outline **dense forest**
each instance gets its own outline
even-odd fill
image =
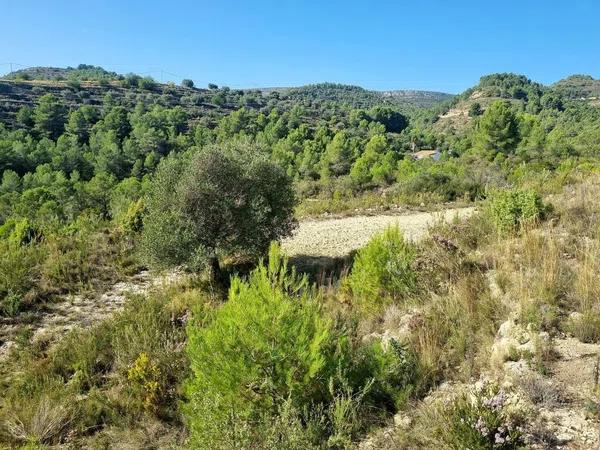
[[[480,84],[432,109],[405,108],[382,101],[370,91],[347,86],[323,85],[294,89],[282,98],[276,91],[264,97],[260,91],[234,91],[216,87],[178,99],[181,104],[196,96],[192,103],[208,103],[217,108],[209,113],[164,101],[164,95],[151,94],[156,82],[131,75],[119,81],[128,91],[124,97],[107,92],[99,103],[78,105],[53,92],[40,95],[34,105],[20,107],[13,121],[0,127],[0,170],[2,174],[0,218],[3,224],[22,219],[53,227],[71,223],[90,211],[103,220],[119,220],[129,204],[139,201],[158,164],[166,156],[194,152],[206,146],[242,142],[258,148],[282,168],[293,181],[300,199],[315,198],[332,202],[380,189],[388,193],[387,198],[400,198],[406,201],[452,201],[466,196],[472,200],[482,196],[485,188],[503,186],[528,172],[535,176],[592,158],[597,154],[600,111],[588,102],[563,94],[564,90],[545,87],[522,76],[503,74],[482,77]],[[444,154],[441,163],[415,162],[409,155],[415,150],[436,148]],[[463,124],[441,127],[448,112],[459,109],[468,110]],[[73,73],[103,73],[99,68],[86,65]]]
[[[489,74],[461,95],[384,93],[330,83],[288,89],[237,90],[210,84],[205,90],[186,79],[178,86],[135,75],[120,75],[94,66],[61,69],[43,68],[12,73],[0,81],[0,313],[4,326],[19,329],[14,352],[2,363],[1,440],[9,445],[68,445],[103,449],[116,436],[126,442],[128,429],[141,434],[153,424],[153,438],[196,448],[349,448],[449,377],[450,370],[459,366],[464,379],[477,375],[477,356],[468,347],[484,343],[499,322],[491,312],[502,308],[481,292],[482,263],[469,260],[462,248],[479,249],[492,240],[519,234],[527,219],[543,220],[555,213],[541,196],[560,192],[565,185],[598,172],[600,146],[599,80],[577,74],[548,87],[517,74]],[[329,275],[327,286],[316,274],[296,269],[273,242],[290,235],[298,220],[338,213],[406,207],[435,208],[446,203],[487,205],[485,217],[466,230],[458,225],[438,225],[446,236],[417,247],[392,228],[356,254],[352,267]],[[145,269],[170,270],[174,268],[195,275],[187,285],[144,297],[135,295],[119,315],[88,330],[76,331],[57,341],[30,344],[27,321],[65,295],[96,291]],[[501,395],[491,387],[482,396],[475,412],[464,398],[438,416],[456,428],[436,427],[434,435],[451,448],[521,448],[524,433],[497,408],[486,409],[486,403]],[[424,292],[440,298],[487,299],[477,308],[458,302],[451,314],[439,303],[415,319],[416,335],[404,343],[392,338],[390,348],[364,340],[364,328],[383,321],[385,309],[401,301],[426,302]],[[496,441],[460,429],[456,416],[468,420],[485,417],[487,427],[496,427]],[[599,314],[595,310],[587,323],[590,342],[600,338]],[[538,310],[529,313],[541,331],[552,320]],[[440,158],[414,157],[421,150],[437,151]],[[434,444],[407,440],[402,448]],[[460,317],[483,325],[472,330]],[[46,426],[35,426],[45,416]]]

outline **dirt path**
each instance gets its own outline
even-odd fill
[[[563,403],[550,408],[540,408],[540,416],[554,433],[561,444],[561,448],[574,450],[600,448],[600,425],[591,408],[597,404],[598,394],[598,373],[600,361],[600,344],[582,343],[572,336],[553,340],[556,360],[550,363],[548,378],[563,396]]]
[[[473,207],[450,209],[436,213],[425,212],[395,215],[360,216],[318,220],[307,220],[300,223],[293,236],[282,243],[283,250],[290,256],[302,255],[339,257],[347,255],[351,251],[357,249],[365,245],[372,236],[390,226],[398,225],[406,237],[413,240],[420,238],[431,224],[438,220],[451,220],[455,217],[467,217],[475,211]]]

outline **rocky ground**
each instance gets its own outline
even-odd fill
[[[118,282],[99,295],[82,294],[65,296],[57,301],[46,305],[39,310],[13,318],[2,318],[0,324],[0,362],[7,355],[11,348],[22,335],[34,340],[44,338],[55,338],[76,327],[88,327],[105,319],[123,307],[128,295],[137,294],[143,294],[162,286],[177,282],[183,278],[185,274],[176,271],[156,276],[147,271],[143,271],[124,281]]]
[[[460,391],[474,392],[479,384],[491,382],[500,385],[509,394],[509,403],[526,414],[528,421],[523,427],[523,433],[528,448],[535,449],[589,450],[600,449],[600,405],[598,392],[600,388],[600,344],[584,343],[573,337],[560,333],[551,335],[546,332],[536,332],[533,328],[518,323],[516,309],[512,308],[511,316],[500,325],[491,349],[489,369],[481,378],[470,383],[446,382],[436,388],[412,410],[398,413],[388,427],[378,430],[358,445],[360,450],[398,449],[398,436],[404,432],[409,433],[419,413],[419,407],[424,408],[437,402],[446,402]],[[380,339],[384,345],[392,338],[401,341],[410,335],[409,322],[421,312],[416,308],[400,315],[387,323],[394,324],[381,333],[374,333],[364,338],[371,339]],[[493,270],[488,273],[491,295],[502,295],[495,281],[495,274]],[[535,355],[542,355],[544,360],[542,368],[537,364]]]

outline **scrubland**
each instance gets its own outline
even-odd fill
[[[275,245],[266,260],[250,273],[235,275],[226,287],[198,274],[142,295],[130,295],[122,310],[91,326],[74,329],[58,340],[30,339],[25,326],[10,356],[2,362],[2,440],[12,447],[161,448],[454,448],[592,448],[598,445],[598,361],[600,357],[600,282],[597,278],[599,242],[600,179],[588,174],[543,197],[520,189],[492,195],[471,216],[433,223],[419,241],[405,240],[401,224],[375,236],[325,284],[314,283],[295,269]]]

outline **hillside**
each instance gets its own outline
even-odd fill
[[[410,106],[421,108],[426,108],[436,105],[453,97],[451,94],[430,91],[410,90],[396,90],[380,91],[370,90],[357,86],[329,83],[319,83],[315,84],[297,87],[275,87],[258,89],[264,93],[276,92],[285,97],[305,101],[330,102],[342,103],[356,107],[371,107],[382,103],[391,105]]]
[[[70,79],[76,79],[81,81],[88,80],[117,80],[124,77],[116,73],[108,71],[99,66],[81,64],[76,67],[69,67],[65,68],[40,66],[36,67],[31,67],[14,71],[7,74],[2,78],[14,80],[51,80],[58,81]]]
[[[383,92],[371,91],[355,86],[326,83],[293,88],[273,88],[242,90],[233,90],[226,87],[206,89],[179,86],[172,83],[163,84],[131,74],[126,76],[116,74],[95,66],[83,66],[84,68],[67,68],[37,67],[13,72],[0,79],[0,121],[14,127],[17,113],[24,106],[33,108],[43,94],[52,93],[64,101],[71,110],[83,105],[101,106],[107,95],[111,95],[116,102],[131,109],[140,101],[149,104],[159,104],[165,107],[181,106],[193,122],[203,117],[206,122],[214,125],[220,117],[242,106],[259,110],[265,107],[278,107],[285,112],[297,106],[301,106],[306,116],[315,120],[323,116],[322,110],[339,111],[346,108],[368,108],[379,105],[388,105],[408,111],[414,108],[425,108],[435,105],[452,96],[448,94],[424,91],[391,91]]]
[[[381,93],[384,98],[391,98],[400,102],[404,102],[424,107],[425,108],[431,107],[451,99],[455,95],[446,93],[432,91],[412,90],[392,90],[390,91],[382,91]]]
[[[101,106],[108,94],[114,101],[128,108],[132,108],[141,100],[148,103],[156,103],[166,107],[180,106],[193,118],[206,116],[215,118],[224,115],[239,106],[239,100],[242,95],[232,92],[220,93],[206,89],[186,88],[170,84],[162,84],[156,83],[146,89],[124,86],[120,82],[114,81],[102,83],[95,81],[72,82],[45,80],[16,80],[0,79],[0,121],[14,127],[17,112],[24,106],[33,108],[43,95],[50,93],[65,102],[71,111],[82,105]]]
[[[583,100],[590,100],[597,103],[600,98],[600,79],[595,79],[588,75],[573,75],[559,81],[552,85],[553,90],[568,98]]]
[[[522,75],[506,73],[483,76],[477,85],[438,106],[433,119],[435,123],[434,127],[438,132],[452,133],[456,131],[464,132],[477,116],[481,115],[493,101],[502,100],[510,102],[514,109],[536,114],[543,110],[553,110],[562,111],[570,105],[574,107],[596,106],[600,105],[600,81],[586,75],[574,75],[564,79],[552,85],[546,86],[531,80]]]

